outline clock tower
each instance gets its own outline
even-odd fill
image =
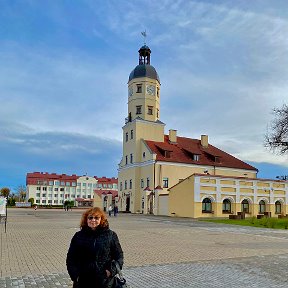
[[[147,149],[143,140],[147,140],[164,142],[164,130],[165,124],[160,121],[160,80],[155,68],[150,63],[151,49],[145,45],[139,49],[139,63],[130,74],[128,82],[128,114],[123,127],[123,153],[121,162],[119,164],[118,174],[120,205],[120,210],[135,213],[143,210],[142,203],[142,193],[145,188],[154,189],[154,181],[151,171],[147,171],[147,164],[152,167],[150,164],[154,162],[153,156]]]

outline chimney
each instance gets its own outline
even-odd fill
[[[201,144],[203,148],[208,148],[208,135],[201,135]]]
[[[169,142],[172,143],[177,143],[177,130],[170,129],[169,132]]]

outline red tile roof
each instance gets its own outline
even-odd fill
[[[204,148],[201,144],[201,140],[182,137],[177,137],[177,143],[169,143],[169,136],[165,134],[164,138],[164,142],[158,142],[146,140],[145,141],[153,153],[157,154],[156,159],[158,161],[171,162],[211,166],[244,169],[249,170],[258,171],[256,168],[219,149],[209,144],[207,148]],[[199,161],[193,160],[192,157],[193,153],[195,155],[199,155]]]
[[[99,196],[103,195],[112,194],[112,198],[114,198],[118,196],[118,191],[116,190],[117,191],[113,190],[109,190],[95,189],[94,192]]]
[[[40,182],[47,181],[51,180],[49,181],[57,180],[67,182],[76,182],[77,179],[82,176],[77,176],[76,174],[68,175],[64,174],[60,174],[44,172],[34,172],[32,173],[27,173],[26,178],[26,185],[35,185],[39,184],[39,180]],[[104,176],[100,177],[95,176],[93,177],[97,180],[99,184],[103,183],[108,184],[117,184],[118,182],[118,178],[108,178]]]

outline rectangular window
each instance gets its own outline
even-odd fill
[[[40,197],[40,193],[36,193],[36,197]]]
[[[106,188],[107,188],[107,184],[103,184],[103,187]]]
[[[122,182],[120,182],[120,191],[122,191]]]
[[[128,132],[126,132],[126,142],[128,142]]]
[[[157,118],[159,118],[159,109],[157,109]]]
[[[70,182],[66,182],[66,186],[70,186]]]
[[[148,109],[147,114],[149,115],[153,115],[153,106],[148,106]]]
[[[141,188],[144,188],[144,181],[145,180],[141,179]]]
[[[54,204],[58,204],[58,200],[54,200]]]
[[[47,191],[47,187],[42,187],[43,192],[44,191]]]
[[[132,179],[130,179],[129,184],[129,189],[132,189]]]
[[[42,200],[42,204],[46,204],[46,200]]]
[[[36,187],[36,190],[41,190],[41,187]]]
[[[40,200],[36,200],[36,203],[39,204],[40,204]]]
[[[53,185],[53,181],[49,181],[49,185],[52,186]]]
[[[133,154],[130,154],[130,163],[133,163]]]
[[[164,177],[163,180],[163,188],[168,188],[168,178]]]
[[[128,162],[128,156],[126,154],[125,159],[125,163],[127,166]]]
[[[108,188],[112,188],[112,184],[108,184]]]
[[[64,188],[60,188],[60,191],[64,191]]]
[[[92,183],[88,183],[88,187],[92,188],[90,187],[92,187]]]
[[[50,191],[53,191],[53,187],[48,187],[49,192]]]
[[[74,186],[76,186],[76,182],[72,182],[72,186],[76,187]]]
[[[138,105],[137,107],[136,105],[136,113],[137,115],[142,114],[142,105]]]
[[[136,84],[137,89],[136,92],[137,93],[142,93],[142,84]]]
[[[82,186],[85,187],[86,187],[86,183],[82,183]]]
[[[81,183],[77,183],[77,186],[81,186]]]
[[[159,87],[157,87],[157,97],[159,97]]]
[[[48,200],[48,203],[51,204],[52,204],[52,200]]]
[[[46,197],[46,194],[42,194],[42,197]]]
[[[130,139],[133,139],[134,134],[133,136],[133,130],[131,130],[130,137]]]
[[[102,184],[98,184],[98,188],[102,188]]]
[[[87,198],[91,198],[91,195],[88,195]]]
[[[58,188],[54,188],[54,191],[58,191]]]
[[[125,180],[125,184],[124,189],[127,189],[127,180]]]
[[[65,182],[63,181],[61,181],[61,186],[65,186]]]
[[[54,193],[54,197],[57,197],[59,195],[55,194]]]
[[[53,185],[58,186],[60,185],[60,182],[59,181],[55,181],[55,184]]]
[[[148,176],[146,180],[147,182],[147,187],[149,187],[150,181]]]

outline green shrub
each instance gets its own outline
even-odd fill
[[[271,228],[275,228],[276,224],[278,223],[278,219],[276,218],[267,218],[267,224],[268,226],[267,227]]]
[[[260,225],[266,227],[268,227],[268,218],[266,217],[264,217],[260,219],[259,222]]]
[[[255,224],[257,220],[258,219],[254,216],[250,218],[249,219],[248,221],[252,224]]]

